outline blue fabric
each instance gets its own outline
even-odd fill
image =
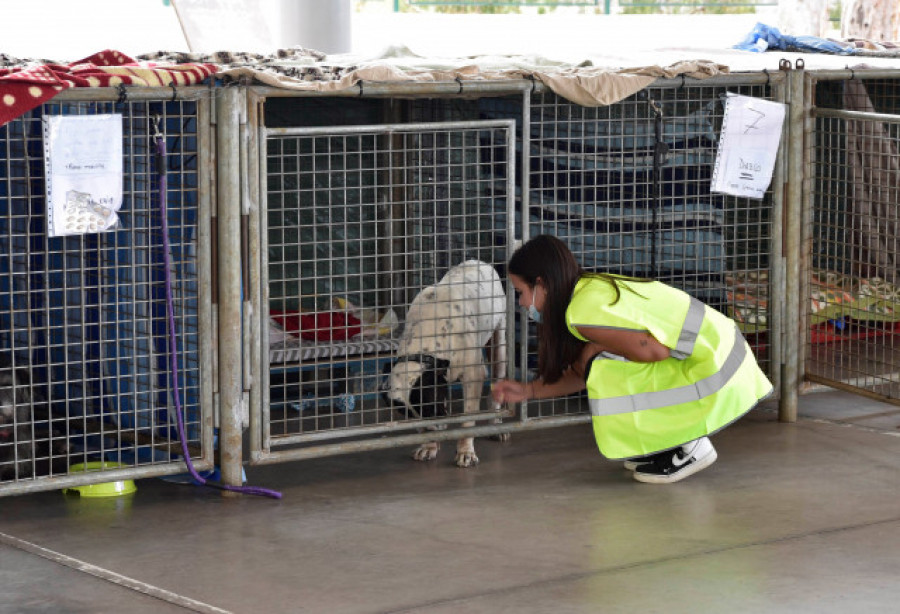
[[[791,36],[782,33],[776,28],[758,22],[744,40],[733,46],[733,48],[753,52],[761,52],[769,50],[794,51],[804,51],[826,53],[842,55],[851,55],[855,53],[856,49],[831,40],[810,36]]]

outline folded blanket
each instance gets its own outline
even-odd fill
[[[348,313],[339,311],[331,312],[305,312],[273,310],[270,313],[271,318],[287,333],[309,341],[344,341],[358,335],[362,332],[361,321]]]
[[[154,87],[184,86],[198,84],[218,70],[214,64],[175,64],[140,63],[117,51],[107,50],[66,65],[48,63],[0,67],[0,126],[46,102],[64,90],[75,87],[108,87],[122,85],[134,85]]]

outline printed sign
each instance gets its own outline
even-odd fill
[[[48,236],[62,236],[101,232],[115,228],[118,224],[117,211],[121,208],[123,196],[123,183],[122,116],[117,114],[86,116],[55,116],[43,118]]]
[[[771,182],[783,125],[786,106],[781,103],[729,93],[726,100],[723,122],[711,186],[711,192],[721,193],[762,200]]]

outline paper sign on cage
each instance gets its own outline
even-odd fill
[[[711,191],[755,199],[762,199],[771,182],[785,115],[785,104],[729,93],[727,97],[717,155],[712,176]]]
[[[123,196],[122,114],[107,114],[88,116],[52,116],[43,118],[44,146],[46,178],[47,223],[49,236],[77,235],[107,231],[118,226],[117,211],[121,208]]]

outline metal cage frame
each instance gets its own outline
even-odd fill
[[[409,431],[422,430],[426,424],[418,421],[388,420],[377,424],[361,425],[333,431],[316,429],[306,434],[301,433],[273,438],[270,433],[269,354],[268,340],[262,331],[268,318],[269,284],[266,234],[261,231],[264,226],[263,215],[267,210],[267,194],[258,193],[259,208],[254,206],[249,223],[250,230],[248,249],[252,259],[249,290],[250,310],[256,315],[249,324],[255,332],[250,336],[260,341],[251,343],[244,353],[251,358],[247,368],[253,381],[262,384],[250,391],[251,463],[262,464],[337,454],[351,451],[389,447],[460,438],[464,436],[501,433],[509,426],[496,424],[460,429],[459,424],[473,420],[491,423],[510,416],[508,412],[482,412],[478,414],[453,415],[427,421],[427,427],[441,429],[415,433]],[[260,122],[254,134],[259,134],[250,149],[253,153],[251,176],[261,178],[261,185],[265,185],[263,169],[267,158],[267,142],[271,139],[287,138],[308,139],[351,139],[377,135],[391,139],[402,139],[404,134],[419,135],[434,133],[474,133],[494,130],[507,135],[504,156],[510,165],[514,165],[513,146],[514,123],[510,120],[489,121],[452,121],[389,123],[355,126],[337,126],[302,128],[268,128]],[[320,368],[345,359],[317,358],[314,368]],[[251,92],[251,109],[265,103],[265,93],[257,97]],[[380,360],[392,355],[379,350],[368,356],[367,360]],[[513,173],[507,173],[502,191],[512,191]],[[507,318],[511,319],[513,307],[511,290],[507,290]],[[386,302],[384,306],[401,307],[410,299],[409,295],[398,303]],[[507,216],[507,234],[513,236],[512,218]],[[507,330],[507,348],[513,345],[512,334]],[[377,240],[390,243],[393,238],[386,236]],[[389,247],[381,257],[391,259]],[[510,253],[508,245],[503,254],[504,262]],[[401,267],[401,271],[416,274],[417,269],[407,271]],[[403,240],[401,235],[392,240]]]

